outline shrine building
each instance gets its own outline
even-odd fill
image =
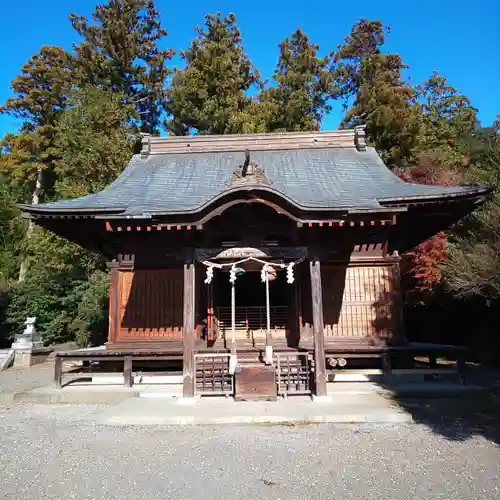
[[[181,363],[183,395],[187,398],[200,394],[228,394],[244,400],[249,394],[266,399],[296,393],[325,396],[328,371],[349,362],[350,356],[390,352],[410,346],[405,336],[399,269],[400,255],[441,230],[445,230],[486,200],[489,190],[483,186],[445,187],[406,183],[389,170],[373,147],[367,147],[362,127],[352,130],[217,136],[161,137],[144,136],[141,154],[134,155],[121,175],[102,191],[79,198],[21,207],[25,217],[60,236],[107,257],[111,275],[109,298],[109,335],[105,350],[89,355],[123,360],[127,386],[136,363],[149,360]],[[56,379],[60,377],[61,363],[56,364]]]

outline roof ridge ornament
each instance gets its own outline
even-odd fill
[[[367,146],[366,142],[366,138],[365,125],[359,125],[361,126],[357,126],[354,128],[355,134],[355,141],[356,149],[359,151],[366,151]]]
[[[151,143],[152,135],[148,133],[140,133],[141,140],[142,144],[141,152],[140,153],[142,158],[144,158],[148,157],[151,152]]]
[[[270,183],[263,168],[251,160],[250,151],[245,149],[245,159],[242,165],[238,166],[233,172],[229,181],[229,186],[236,187],[250,184],[255,185],[269,185]]]

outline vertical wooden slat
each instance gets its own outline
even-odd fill
[[[313,316],[314,338],[315,368],[316,396],[327,396],[326,385],[326,369],[324,345],[324,325],[322,297],[321,272],[320,263],[318,260],[310,261],[310,272],[312,299],[312,310]]]
[[[189,398],[194,397],[195,387],[194,358],[195,300],[195,266],[193,261],[184,264],[184,280],[183,337],[183,397]]]

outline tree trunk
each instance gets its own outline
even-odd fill
[[[43,169],[38,169],[35,187],[33,192],[31,201],[32,205],[38,205],[40,201],[40,196],[42,191],[43,173]],[[18,282],[22,282],[25,280],[28,270],[28,257],[24,255],[21,262],[20,267],[19,273]],[[28,225],[25,236],[25,243],[28,242],[33,232],[34,226],[33,221],[29,220]]]

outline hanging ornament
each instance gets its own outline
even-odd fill
[[[294,281],[294,274],[293,267],[294,269],[294,264],[292,261],[287,267],[287,282],[288,284],[292,284]]]
[[[204,281],[205,284],[210,284],[213,278],[213,266],[208,266],[206,270],[206,277]]]
[[[261,280],[264,284],[268,279],[268,264],[264,264],[261,270]]]
[[[233,264],[231,267],[229,275],[229,281],[234,284],[236,280],[236,266]]]

